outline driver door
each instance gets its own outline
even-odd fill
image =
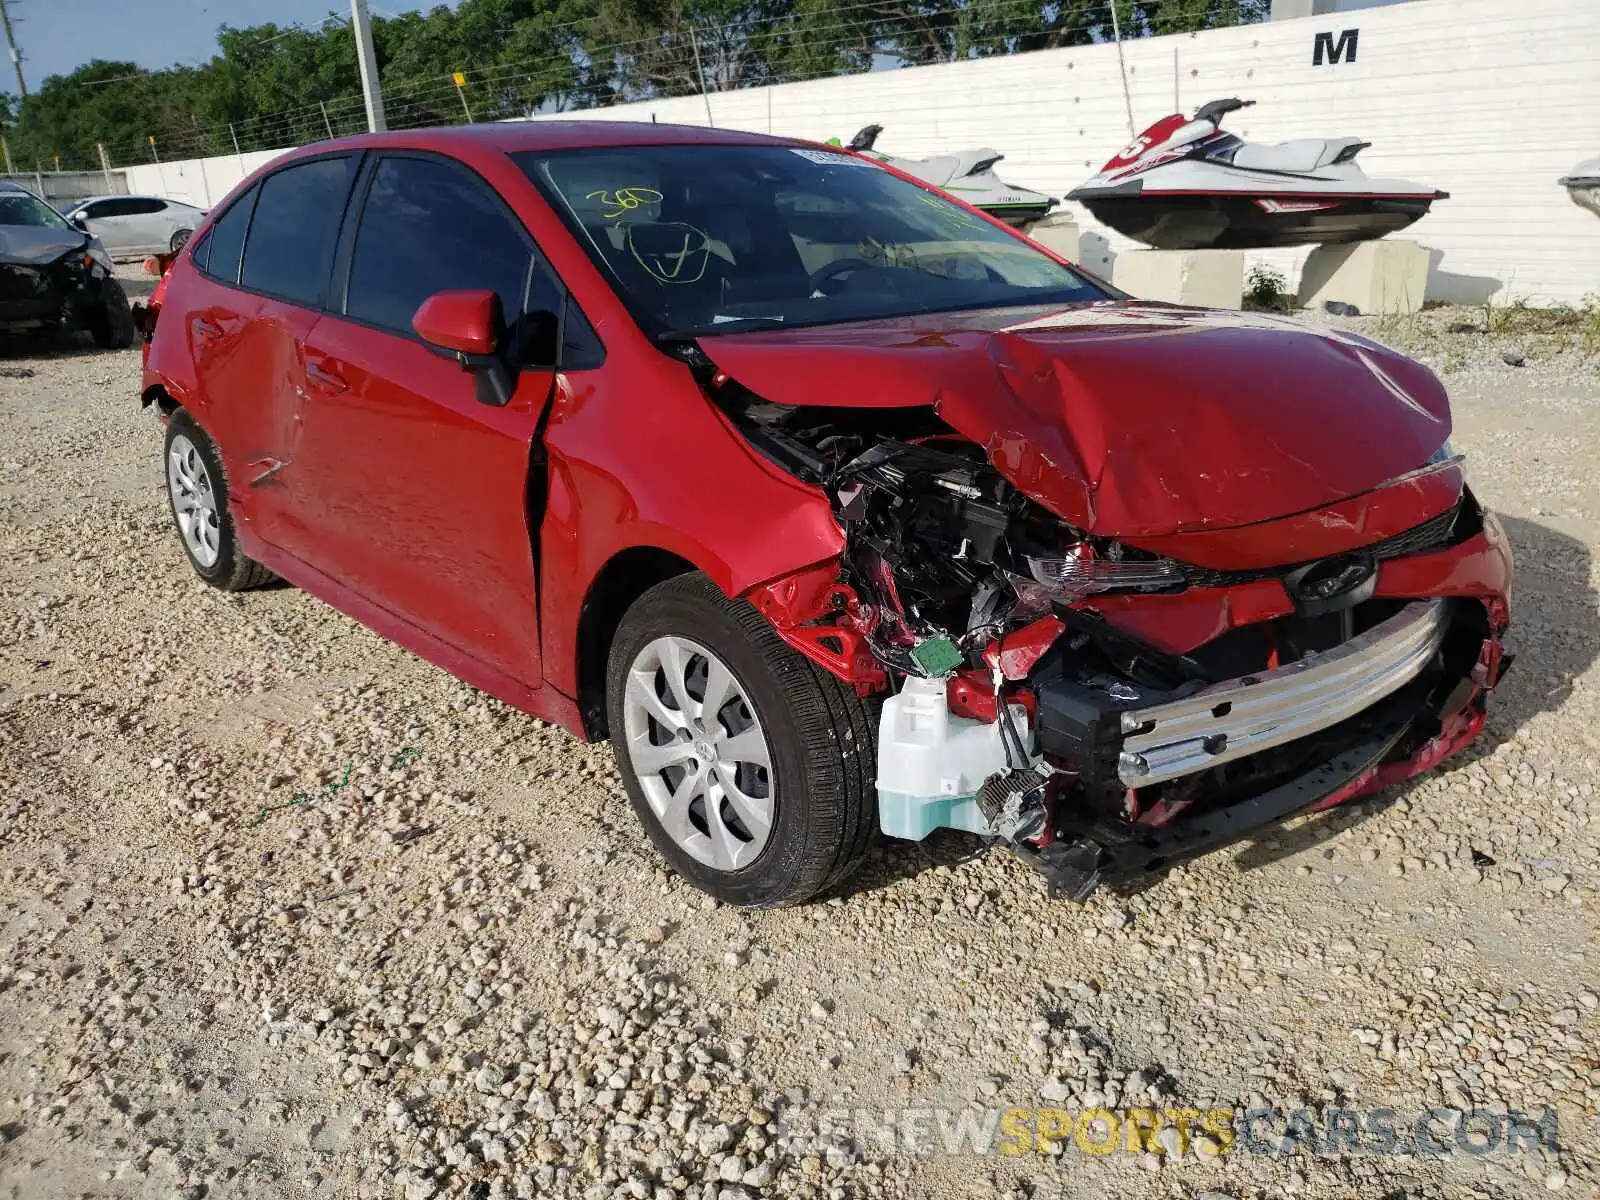
[[[541,678],[533,542],[528,503],[531,444],[554,385],[554,345],[527,347],[515,344],[525,310],[559,310],[563,299],[524,228],[487,183],[452,159],[400,152],[373,159],[357,185],[359,216],[339,256],[347,271],[325,314],[306,338],[307,390],[294,484],[293,524],[282,530],[285,548],[368,600],[505,675],[536,686]],[[493,290],[513,328],[506,353],[516,375],[515,393],[503,408],[481,402],[474,373],[419,340],[410,319],[429,295],[453,289]]]

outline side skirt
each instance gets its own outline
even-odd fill
[[[283,579],[459,679],[517,709],[538,719],[558,725],[583,741],[584,727],[576,702],[550,687],[532,687],[465,653],[358,594],[303,561],[267,543],[241,527],[245,552]]]

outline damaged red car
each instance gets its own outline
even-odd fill
[[[1019,234],[890,167],[832,148],[736,132],[584,122],[513,124],[325,142],[279,159],[235,189],[170,265],[147,311],[143,398],[166,418],[165,478],[181,546],[204,581],[233,590],[281,576],[503,701],[590,739],[609,738],[641,826],[674,868],[719,899],[746,906],[804,902],[841,880],[880,833],[916,840],[947,826],[1006,842],[1066,897],[1145,874],[1300,813],[1363,795],[1432,766],[1474,738],[1501,672],[1512,564],[1505,535],[1465,485],[1443,387],[1427,369],[1368,340],[1283,319],[1145,303],[1116,294]]]

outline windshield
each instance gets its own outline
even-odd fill
[[[871,163],[846,153],[778,146],[668,145],[517,154],[518,163],[551,200],[648,329],[700,335],[748,328],[753,324],[796,326],[974,308],[1097,300],[1107,293],[1038,249],[960,207]]]
[[[69,223],[53,209],[30,193],[19,191],[0,191],[0,226],[13,226],[54,229],[70,229]]]

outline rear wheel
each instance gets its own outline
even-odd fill
[[[761,908],[804,902],[840,883],[867,853],[877,826],[875,784],[876,724],[867,705],[850,689],[790,649],[752,605],[729,599],[703,575],[685,575],[666,581],[643,595],[624,617],[612,645],[607,676],[607,715],[614,752],[635,810],[662,856],[694,885],[727,903]]]
[[[240,591],[259,586],[275,578],[269,570],[243,554],[238,545],[228,503],[227,482],[218,452],[211,440],[183,409],[178,409],[168,421],[165,443],[165,471],[170,510],[187,558],[201,580],[224,591]]]

